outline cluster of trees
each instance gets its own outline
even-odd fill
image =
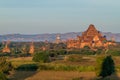
[[[34,53],[33,60],[33,61],[38,62],[43,62],[41,63],[50,62],[50,60],[48,52],[44,51],[40,52],[39,52],[35,54]]]
[[[6,75],[9,74],[9,70],[10,72],[13,68],[10,62],[6,61],[6,58],[4,57],[0,57],[0,80],[7,80],[7,79]]]
[[[96,52],[95,50],[91,50],[88,46],[86,46],[82,49],[79,49],[67,50],[66,44],[64,43],[54,44],[56,43],[50,43],[40,42],[36,42],[34,43],[35,49],[35,53],[41,51],[40,48],[40,47],[44,47],[43,46],[47,48],[47,50],[49,50],[51,56],[59,55],[59,54],[63,55],[70,54],[78,54],[89,55],[93,55],[98,54],[105,53],[105,49],[101,47],[102,48],[96,48]],[[12,43],[8,46],[11,48],[11,54],[6,53],[4,54],[0,53],[0,56],[8,56],[23,57],[30,56],[29,51],[30,46],[30,42],[10,42]],[[120,43],[119,45],[112,47],[114,46],[109,46],[107,53],[110,53],[112,55],[119,56],[120,54]],[[3,46],[1,42],[0,44],[0,49],[2,49],[4,45]]]
[[[43,51],[37,52],[33,55],[33,61],[43,63],[49,62],[51,61],[51,57],[58,57],[60,55],[69,55],[70,53],[69,60],[72,61],[79,61],[81,60],[81,56],[77,56],[73,54],[91,55],[92,55],[104,53],[104,49],[102,48],[98,48],[96,51],[92,50],[88,47],[87,46],[82,49],[76,50],[72,50],[68,51],[68,50],[64,48],[67,46],[61,43],[59,45],[55,44],[52,44],[51,49],[47,51]],[[112,74],[116,71],[115,70],[114,62],[111,56],[105,56],[107,57],[97,58],[98,59],[97,62],[98,64],[96,68],[97,74],[98,76],[102,76],[103,78]],[[7,79],[6,74],[9,74],[9,71],[12,70],[12,66],[10,62],[6,61],[6,58],[4,57],[0,57],[0,79],[5,80]],[[21,56],[27,56],[31,55],[27,53],[27,51],[22,50],[18,47],[19,48],[13,48],[13,52],[14,50],[15,52],[11,54],[8,53],[4,54],[0,54],[2,56],[11,56],[12,54]],[[107,54],[110,53],[108,54],[115,55],[120,55],[120,47],[114,48],[112,47],[111,49],[111,46],[107,52]],[[21,70],[27,69],[27,70],[31,69],[35,70],[39,67],[35,65],[37,64],[32,65],[30,64],[26,65],[23,65],[19,67],[18,66],[18,70],[19,70],[23,69]],[[11,45],[11,47],[14,47],[14,45]],[[26,48],[28,48],[27,46]]]
[[[7,56],[20,57],[25,57],[30,56],[29,52],[30,48],[30,44],[32,43],[28,42],[12,42],[8,45],[11,51],[10,55],[9,53],[4,53],[4,55],[1,51],[0,53],[0,56]],[[47,48],[47,50],[55,50],[66,49],[66,44],[62,43],[57,44],[53,43],[38,42],[34,42],[35,49],[35,53],[41,51],[42,50],[42,46],[43,47]],[[1,50],[6,46],[4,44],[0,43],[0,50]]]
[[[106,55],[108,56],[102,56],[101,58],[101,56],[97,58],[97,64],[96,71],[97,75],[102,77],[103,78],[107,77],[105,76],[109,76],[114,73],[115,73],[115,65],[111,55]],[[36,53],[33,57],[33,61],[38,62],[47,63],[45,62],[50,62],[49,52],[38,52],[40,53]],[[72,54],[73,55],[69,55],[69,61],[80,61],[81,60],[81,56]]]

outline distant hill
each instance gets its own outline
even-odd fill
[[[18,34],[12,34],[0,35],[0,41],[4,41],[7,40],[20,42],[33,41],[43,41],[47,40],[52,42],[55,41],[56,37],[56,35],[59,33],[55,33],[51,34],[38,34],[32,35]],[[73,39],[71,38],[76,38],[77,35],[81,35],[83,33],[81,32],[70,32],[68,33],[61,33],[60,35],[62,40]],[[114,37],[117,42],[120,42],[120,33],[114,33],[108,32],[104,32],[101,34],[106,35],[107,39],[110,40],[112,36],[113,37]]]

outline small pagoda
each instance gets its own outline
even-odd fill
[[[29,53],[32,54],[34,53],[34,43],[32,42],[30,46],[30,48]]]
[[[11,51],[9,47],[8,46],[9,42],[7,41],[5,44],[5,46],[2,50],[3,53],[10,53]]]

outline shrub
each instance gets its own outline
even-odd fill
[[[106,53],[109,53],[114,56],[120,56],[120,50],[110,50]]]
[[[39,70],[48,70],[61,71],[77,71],[81,72],[88,71],[95,71],[95,70],[94,66],[84,66],[70,65],[58,64],[54,64],[48,63],[50,64],[40,64],[39,66]]]
[[[83,48],[82,50],[81,48],[81,54],[88,55],[94,55],[95,53],[96,52],[90,49]]]
[[[7,62],[5,57],[0,57],[0,72],[7,73],[9,73],[10,69],[11,71],[13,67],[12,66],[10,62]]]
[[[80,50],[71,50],[73,51],[68,51],[68,54],[82,54]]]
[[[7,79],[6,75],[2,72],[0,72],[0,80],[7,80]]]
[[[94,55],[96,52],[92,50],[87,47],[83,48],[79,50],[74,50],[68,51],[68,54],[77,54],[90,55]]]
[[[12,54],[8,53],[0,53],[0,57],[5,56],[10,56]]]
[[[59,55],[66,55],[67,53],[67,51],[65,50],[58,50]]]
[[[78,54],[71,54],[73,55],[69,55],[67,58],[68,61],[77,62],[81,61],[82,57]]]
[[[50,50],[49,52],[49,56],[52,57],[57,57],[58,53],[56,50]]]
[[[23,71],[36,71],[38,69],[38,65],[36,64],[22,64],[24,65],[20,65],[16,70]]]
[[[96,54],[102,54],[103,50],[104,49],[98,48],[96,52]]]
[[[107,56],[104,60],[102,64],[102,69],[99,75],[100,76],[104,77],[109,76],[116,71],[115,70],[114,62],[111,56]]]
[[[98,64],[99,62],[98,70],[98,74],[96,75],[103,77],[103,78],[109,76],[115,72],[115,69],[114,62],[111,56],[107,56],[104,58],[102,57],[100,62],[100,58],[99,61]]]
[[[33,55],[33,61],[38,62],[49,62],[50,60],[49,56],[47,52],[44,51],[42,52],[35,53],[34,57]]]

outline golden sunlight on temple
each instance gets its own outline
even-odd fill
[[[85,32],[82,33],[82,36],[77,36],[77,39],[68,40],[67,43],[67,47],[68,49],[73,48],[78,48],[76,49],[83,48],[86,46],[91,47],[89,48],[102,47],[107,48],[109,44],[110,45],[115,45],[115,41],[113,41],[113,39],[110,41],[109,42],[106,38],[106,36],[102,36],[102,35],[99,30],[98,32],[97,30],[93,24],[90,24],[88,28]]]
[[[30,48],[29,53],[32,54],[34,53],[34,46],[33,41],[30,46]]]
[[[7,41],[5,44],[5,46],[2,51],[4,53],[10,53],[11,52],[9,46],[8,48],[8,44],[11,42]]]

